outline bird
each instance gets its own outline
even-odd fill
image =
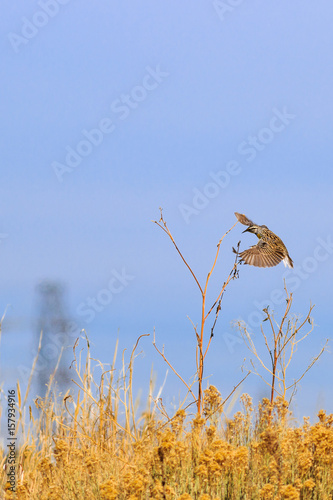
[[[238,221],[244,225],[249,226],[242,232],[250,232],[255,234],[259,239],[257,244],[244,251],[239,254],[240,262],[258,267],[274,267],[282,261],[286,267],[293,268],[293,262],[283,241],[265,225],[258,225],[254,223],[243,214],[235,212]]]

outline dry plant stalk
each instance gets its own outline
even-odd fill
[[[292,382],[287,382],[287,370],[291,363],[293,357],[297,350],[298,344],[302,341],[313,331],[314,325],[311,315],[314,305],[310,305],[309,310],[304,320],[300,322],[299,318],[295,316],[289,316],[293,299],[292,293],[289,293],[285,283],[284,287],[286,295],[286,306],[280,324],[275,320],[274,313],[269,311],[268,307],[262,310],[266,316],[263,321],[269,323],[271,334],[271,341],[269,340],[262,323],[260,329],[271,363],[271,368],[267,364],[258,353],[257,349],[245,322],[241,321],[235,322],[236,327],[239,329],[246,345],[250,351],[258,361],[261,366],[271,377],[271,381],[267,381],[259,372],[251,359],[252,372],[259,376],[270,388],[270,403],[272,406],[276,396],[282,397],[286,401],[288,391],[291,392],[289,399],[290,403],[296,391],[297,385],[300,381],[321,356],[326,349],[328,342],[328,338],[320,351],[310,362],[304,371]],[[303,329],[307,323],[311,324],[309,330],[303,335]],[[298,335],[302,329],[302,335]]]
[[[238,278],[237,259],[239,250],[235,251],[236,255],[234,264],[215,301],[208,311],[206,308],[206,300],[209,281],[213,272],[219,255],[221,243],[227,234],[237,225],[238,221],[227,231],[218,242],[215,258],[212,267],[208,273],[204,286],[201,285],[196,275],[179,249],[168,227],[166,222],[163,218],[162,210],[160,207],[160,217],[159,221],[153,221],[165,232],[172,242],[181,258],[193,277],[199,290],[202,298],[201,309],[201,318],[199,332],[196,325],[191,321],[196,337],[197,342],[196,357],[196,373],[198,384],[198,397],[195,399],[192,389],[183,379],[167,359],[164,353],[157,348],[154,337],[153,345],[170,367],[183,383],[196,402],[197,406],[197,411],[200,415],[202,411],[203,393],[202,387],[204,368],[204,362],[208,352],[213,336],[216,323],[221,307],[222,298],[228,284],[234,279]],[[204,334],[206,321],[217,304],[215,318],[207,344],[204,347]],[[239,241],[238,248],[240,243]]]

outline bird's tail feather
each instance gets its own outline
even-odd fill
[[[293,262],[289,255],[287,255],[283,260],[283,262],[285,266],[286,267],[293,268]]]

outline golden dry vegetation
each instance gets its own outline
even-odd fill
[[[241,398],[243,410],[238,412],[230,419],[225,418],[220,392],[212,385],[204,391],[202,416],[190,414],[191,408],[178,410],[171,419],[164,411],[157,411],[157,401],[136,419],[132,391],[133,367],[133,352],[128,366],[116,380],[113,369],[104,372],[98,384],[94,384],[88,343],[87,360],[75,360],[78,390],[75,399],[67,395],[57,400],[50,390],[44,400],[35,400],[36,409],[25,416],[25,408],[17,386],[18,396],[19,432],[22,440],[17,461],[24,473],[19,475],[16,497],[8,488],[5,472],[2,473],[1,491],[4,499],[16,498],[30,500],[99,499],[103,500],[176,499],[186,500],[241,499],[319,499],[331,499],[333,494],[333,416],[320,411],[318,422],[312,426],[306,418],[301,426],[294,425],[286,401],[278,397],[272,406],[268,399],[264,399],[257,409],[253,408],[250,396],[245,393]],[[6,461],[5,451],[0,449],[1,465]]]

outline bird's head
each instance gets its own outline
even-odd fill
[[[252,225],[250,226],[243,231],[243,233],[248,232],[250,232],[254,234],[258,234],[258,226],[254,225]]]

